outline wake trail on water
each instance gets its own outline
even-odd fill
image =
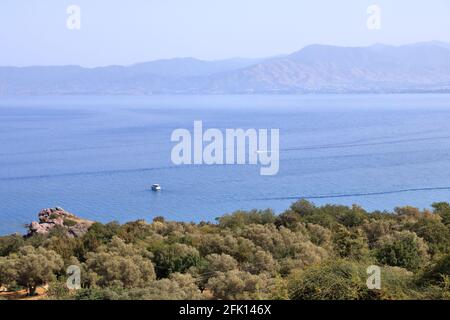
[[[303,195],[280,197],[272,197],[249,199],[245,199],[250,201],[257,200],[255,201],[272,200],[287,200],[310,199],[316,199],[339,198],[352,197],[371,196],[382,195],[402,193],[410,192],[431,191],[446,190],[450,190],[450,186],[445,187],[433,187],[411,188],[394,190],[382,191],[371,192],[357,193],[331,194],[325,195]]]
[[[0,177],[0,181],[5,181],[26,180],[42,179],[55,178],[65,177],[80,176],[87,176],[106,175],[126,173],[135,173],[152,171],[163,170],[181,169],[184,166],[166,166],[164,167],[143,168],[129,169],[110,170],[96,171],[90,171],[69,173],[53,174],[38,175],[28,176],[4,177]]]
[[[320,145],[312,146],[296,147],[281,149],[281,151],[294,151],[323,149],[340,148],[346,148],[366,146],[386,145],[406,143],[412,142],[423,141],[437,140],[450,139],[450,136],[443,136],[439,137],[416,138],[396,140],[391,141],[379,142],[365,143],[343,144],[336,144]]]

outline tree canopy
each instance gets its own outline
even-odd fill
[[[38,286],[49,285],[49,299],[418,299],[449,299],[450,292],[450,204],[442,202],[433,204],[431,210],[421,210],[409,206],[396,208],[393,212],[369,212],[358,206],[327,205],[319,206],[305,200],[299,200],[279,216],[268,210],[238,211],[218,218],[216,223],[208,222],[192,223],[168,221],[161,216],[148,223],[142,220],[121,224],[116,222],[93,224],[83,236],[77,238],[55,231],[47,235],[34,235],[30,237],[15,235],[0,237],[0,285],[12,290],[23,288],[32,296]],[[373,264],[381,268],[381,290],[369,290],[366,284],[367,268]],[[67,266],[77,265],[81,271],[81,290],[71,290],[66,287]]]

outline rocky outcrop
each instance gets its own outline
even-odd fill
[[[70,213],[59,207],[43,209],[38,215],[39,220],[38,222],[34,221],[28,227],[28,232],[27,236],[31,236],[35,234],[47,234],[53,229],[57,227],[66,232],[69,237],[80,237],[86,233],[91,225],[94,223],[93,221],[82,219],[71,213]]]

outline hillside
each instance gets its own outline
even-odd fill
[[[77,66],[22,67],[0,67],[0,95],[114,94],[221,94],[284,93],[357,93],[361,92],[382,93],[407,92],[450,92],[450,45],[438,42],[427,42],[395,47],[379,44],[367,47],[341,47],[322,45],[312,45],[286,56],[263,59],[234,59],[218,61],[206,61],[190,58],[184,58],[154,61],[127,66],[114,66],[94,68],[84,68]]]
[[[391,299],[450,299],[450,203],[435,203],[432,210],[421,210],[409,206],[396,208],[394,212],[368,212],[358,206],[325,205],[320,207],[301,199],[280,215],[276,215],[270,210],[240,211],[217,218],[217,223],[203,222],[199,223],[171,222],[157,216],[151,223],[136,221],[121,225],[115,222],[104,224],[94,222],[84,234],[70,235],[64,226],[56,226],[47,233],[34,233],[25,237],[18,235],[0,237],[0,286],[11,292],[0,293],[0,299],[24,299],[24,288],[30,295],[52,299],[147,299],[171,299],[175,300],[198,299],[294,299],[318,300],[349,299],[355,300]],[[79,267],[81,289],[69,290],[66,285],[68,266]],[[368,288],[368,270],[374,266],[380,268],[381,285],[377,288]]]

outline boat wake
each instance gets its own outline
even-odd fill
[[[422,141],[439,140],[450,139],[450,136],[442,136],[440,137],[430,137],[418,138],[402,139],[389,141],[379,142],[357,143],[332,144],[326,145],[307,146],[301,147],[296,147],[281,149],[281,151],[293,151],[310,150],[331,149],[348,148],[359,147],[372,146],[383,145],[400,144],[405,143]]]
[[[250,201],[257,200],[255,201],[272,200],[288,200],[311,199],[317,199],[338,198],[355,197],[372,196],[392,194],[412,192],[431,191],[446,190],[450,190],[450,186],[445,187],[434,187],[412,188],[402,189],[383,191],[356,193],[331,194],[323,195],[303,195],[280,197],[268,197],[264,198],[248,199]]]
[[[164,167],[143,168],[129,169],[107,170],[93,171],[77,172],[69,173],[51,174],[26,176],[4,177],[0,177],[0,181],[5,181],[28,180],[44,179],[53,178],[67,177],[84,176],[97,176],[117,174],[128,173],[139,173],[151,171],[161,170],[165,170],[180,169],[184,166],[162,166]]]

